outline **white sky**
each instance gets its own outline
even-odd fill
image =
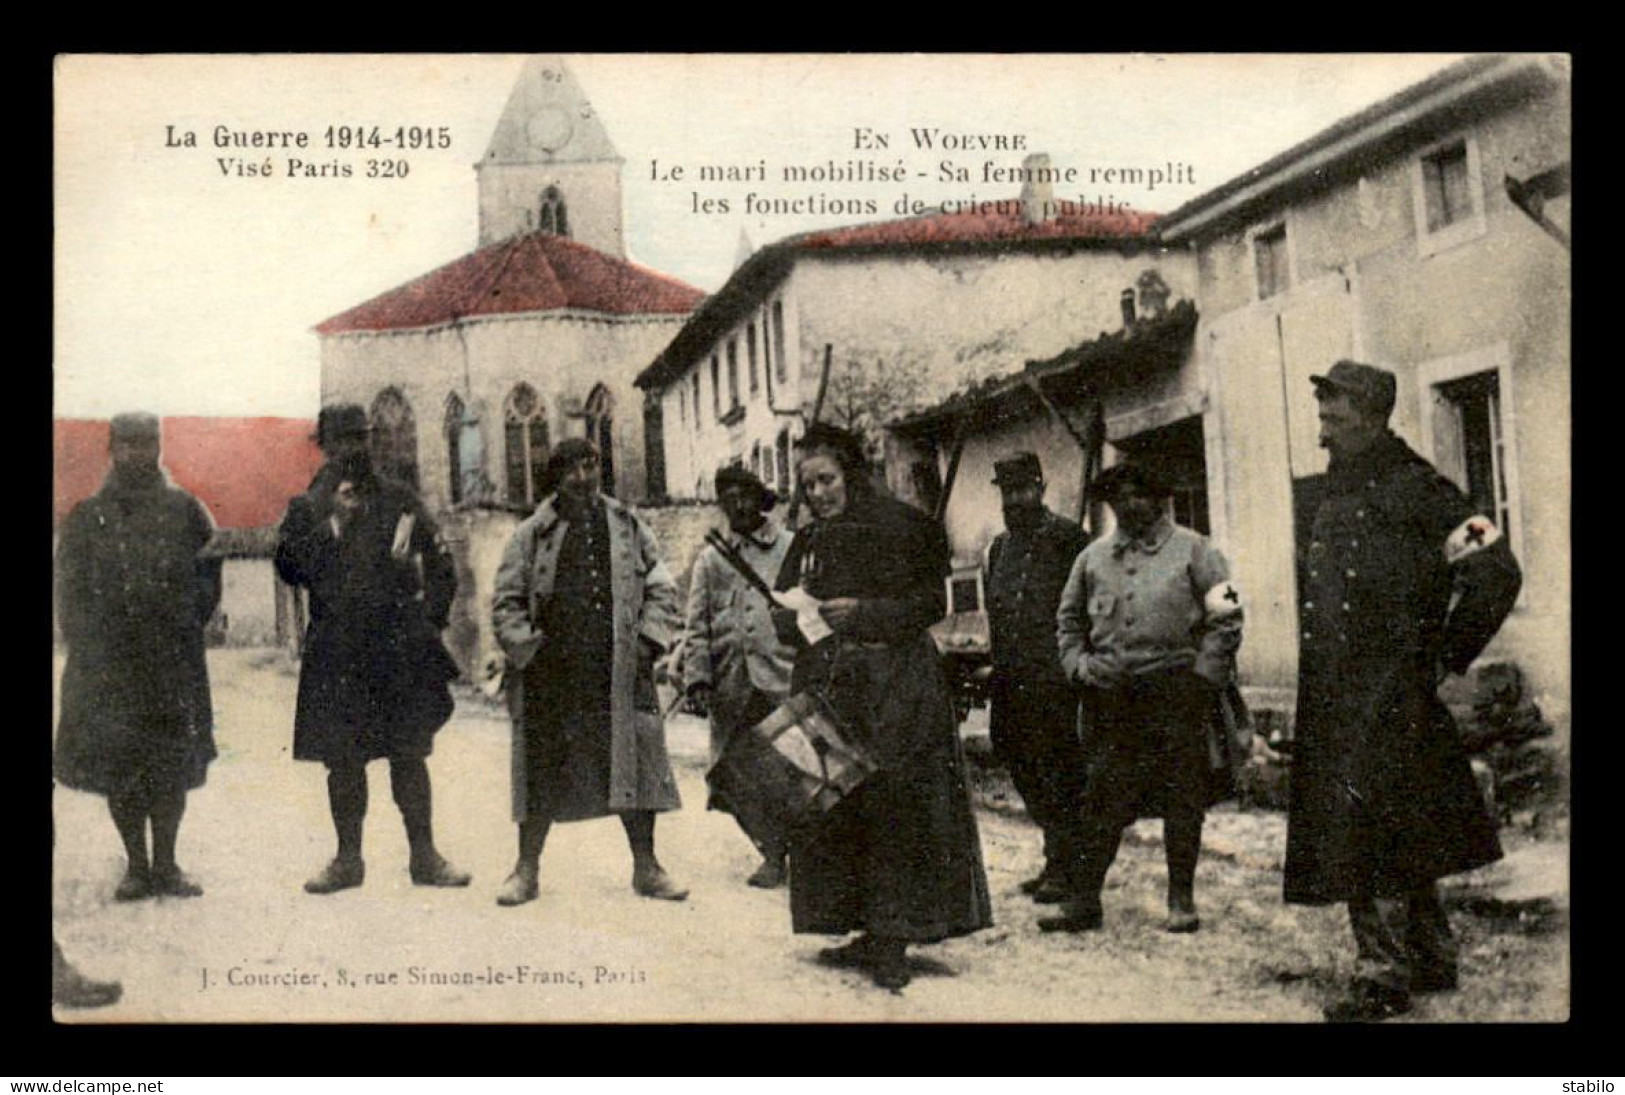
[[[55,223],[55,411],[60,417],[102,417],[138,406],[161,414],[314,416],[318,400],[318,322],[474,249],[478,229],[474,163],[483,152],[524,59],[520,55],[442,56],[187,56],[62,58],[56,72]],[[868,158],[934,173],[943,153],[917,151],[907,139],[909,128],[937,126],[958,132],[1027,134],[1028,149],[1048,152],[1057,168],[1190,166],[1193,184],[1163,186],[1152,194],[1119,185],[1057,186],[1057,197],[1112,198],[1164,213],[1329,124],[1447,65],[1455,56],[722,56],[570,56],[566,60],[622,156],[626,238],[630,258],[712,292],[734,266],[742,229],[757,246],[805,229],[893,217],[890,206],[902,191],[924,199],[1012,197],[1014,185],[814,185],[777,182],[777,166]],[[649,164],[745,164],[768,159],[769,184],[700,186],[733,206],[728,216],[692,213],[691,185],[651,181]],[[277,171],[270,179],[224,176],[216,157],[266,155],[211,145],[217,124],[236,130],[306,130],[313,147],[271,153]],[[327,126],[450,127],[448,151],[330,153],[320,143]],[[877,198],[878,216],[746,218],[739,205],[748,190],[779,197]],[[352,163],[352,178],[288,178],[287,157]],[[410,162],[406,179],[365,179],[365,161],[373,156]],[[855,153],[852,133],[859,126],[891,134],[888,151]],[[948,153],[974,171],[988,158],[1016,167],[1021,153]],[[197,133],[197,149],[165,149],[166,126]]]

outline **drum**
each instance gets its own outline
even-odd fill
[[[797,831],[815,824],[827,812],[863,784],[878,768],[847,736],[827,703],[814,693],[804,692],[791,697],[748,731],[753,746],[728,759],[749,767],[750,771],[737,771],[737,786],[749,786],[752,794],[769,801],[775,812]]]

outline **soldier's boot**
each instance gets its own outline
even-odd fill
[[[365,876],[364,861],[358,856],[348,856],[341,854],[328,863],[319,873],[304,884],[306,893],[324,895],[362,886]]]
[[[132,860],[128,865],[124,876],[114,891],[114,900],[121,902],[131,902],[145,899],[154,896],[153,878],[150,869],[144,862],[138,863]]]
[[[414,885],[452,888],[468,886],[471,881],[471,874],[454,867],[435,848],[432,832],[432,804],[430,782],[426,763],[420,759],[391,759],[390,770],[393,796],[402,816],[410,847],[409,875]]]
[[[114,900],[121,902],[132,902],[153,896],[151,870],[146,838],[147,816],[147,800],[144,790],[135,790],[108,795],[108,802],[110,813],[126,850],[127,860],[126,873],[114,892]]]
[[[154,892],[160,895],[187,898],[201,896],[204,890],[180,869],[176,861],[176,848],[178,832],[185,809],[186,795],[184,791],[174,791],[154,797],[150,809],[153,844],[152,871]]]
[[[55,1005],[72,1008],[89,1008],[106,1006],[118,1001],[122,993],[121,983],[96,981],[82,975],[64,956],[59,945],[53,940],[52,1000]]]
[[[1193,887],[1189,885],[1181,886],[1171,883],[1167,899],[1168,915],[1165,925],[1165,930],[1171,933],[1192,933],[1200,929],[1200,919],[1196,910],[1193,891]]]
[[[1171,933],[1190,933],[1199,930],[1200,924],[1194,899],[1194,878],[1200,850],[1200,838],[1203,819],[1201,813],[1193,816],[1178,814],[1164,819],[1164,844],[1169,875],[1167,896],[1168,914],[1164,929]]]
[[[620,814],[628,839],[634,862],[632,889],[641,896],[658,900],[684,901],[689,893],[687,888],[679,886],[664,870],[656,858],[654,850],[654,834],[655,816],[653,811],[634,811]]]
[[[499,890],[496,900],[498,905],[506,907],[517,906],[536,899],[539,895],[539,860],[550,826],[550,821],[528,818],[519,825],[519,854],[514,868]]]
[[[1077,894],[1062,903],[1060,915],[1040,918],[1037,923],[1040,930],[1046,933],[1062,932],[1075,933],[1098,930],[1103,927],[1103,910],[1098,892],[1092,894]]]

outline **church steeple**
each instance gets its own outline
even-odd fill
[[[596,113],[561,56],[543,55],[529,58],[520,74],[479,164],[480,246],[537,229],[567,236],[612,255],[624,258],[620,172],[622,161]]]

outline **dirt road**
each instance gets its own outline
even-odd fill
[[[300,886],[333,852],[321,768],[289,759],[295,678],[280,653],[221,649],[210,653],[221,756],[191,801],[181,838],[181,863],[208,891],[201,899],[116,904],[110,900],[124,861],[101,798],[60,789],[56,792],[55,930],[70,956],[89,974],[123,980],[124,1000],[99,1012],[58,1012],[63,1021],[512,1021],[828,1020],[843,1021],[1316,1021],[1322,997],[1352,966],[1352,949],[1341,909],[1288,908],[1279,900],[1284,817],[1225,808],[1210,814],[1197,886],[1204,928],[1186,937],[1161,932],[1163,869],[1158,823],[1133,828],[1107,886],[1107,929],[1077,938],[1039,935],[1034,920],[1043,913],[1015,889],[1039,864],[1037,832],[1014,810],[981,810],[979,819],[997,926],[976,936],[917,950],[915,982],[898,995],[811,961],[826,938],[791,936],[785,893],[745,887],[755,854],[728,817],[703,810],[704,727],[694,719],[674,719],[670,732],[685,809],[659,820],[658,850],[670,873],[693,889],[686,904],[657,903],[633,896],[624,837],[613,819],[556,827],[544,856],[541,900],[513,910],[493,904],[514,852],[514,829],[508,819],[508,727],[500,714],[467,701],[440,737],[432,760],[437,834],[447,856],[475,874],[470,889],[437,891],[409,885],[405,841],[383,763],[372,766],[365,887],[329,897],[306,896]],[[1463,989],[1420,999],[1411,1021],[1562,1021],[1568,1014],[1567,846],[1508,833],[1510,861],[1451,882],[1447,899],[1463,950]]]

